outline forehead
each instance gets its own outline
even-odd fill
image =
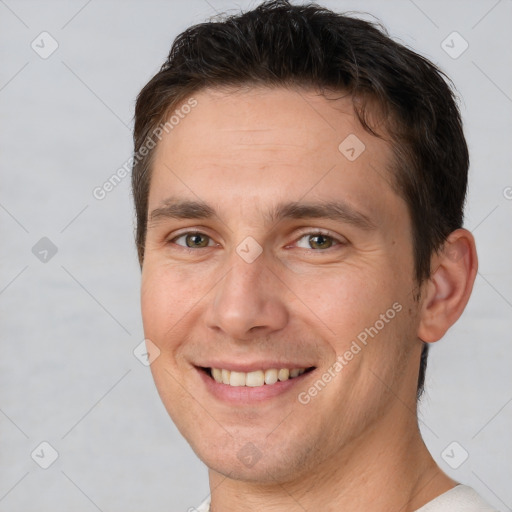
[[[162,146],[169,142],[176,147],[182,147],[192,137],[196,146],[196,156],[199,160],[204,151],[211,152],[213,148],[219,152],[223,149],[216,143],[220,140],[228,144],[231,151],[242,152],[253,150],[255,154],[271,153],[284,159],[291,158],[299,148],[304,152],[330,149],[338,157],[338,145],[350,134],[369,140],[370,134],[363,129],[355,114],[351,98],[347,93],[331,93],[327,96],[312,90],[297,87],[293,88],[245,87],[234,89],[203,89],[193,96],[197,106],[179,119],[176,115],[172,116],[173,122],[178,122],[172,129],[172,137],[168,137]],[[380,151],[387,149],[385,143],[376,138],[370,145],[378,145]],[[179,112],[183,107],[183,103],[175,109]],[[370,153],[374,152],[373,147],[369,147]],[[191,153],[187,158],[195,158]]]
[[[157,146],[153,167],[150,194],[150,206],[163,201],[172,187],[172,194],[207,200],[215,192],[229,193],[229,197],[247,202],[253,197],[259,200],[285,198],[299,201],[303,196],[334,199],[341,193],[347,200],[362,204],[371,212],[373,208],[372,194],[379,195],[382,200],[397,200],[391,186],[390,166],[392,153],[388,144],[365,131],[356,117],[350,97],[342,93],[327,97],[313,90],[278,88],[253,87],[233,90],[204,89],[192,96],[197,105],[181,116]]]

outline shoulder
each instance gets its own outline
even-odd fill
[[[484,501],[480,495],[471,487],[460,484],[450,490],[442,494],[419,509],[415,512],[498,512]]]
[[[193,509],[192,508],[193,512],[210,512],[210,499],[209,497],[203,501],[197,508]]]

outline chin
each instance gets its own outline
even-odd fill
[[[304,438],[295,443],[288,439],[288,443],[278,438],[269,443],[268,432],[257,435],[232,436],[224,432],[216,437],[195,433],[200,437],[192,440],[190,436],[185,437],[196,454],[209,469],[217,473],[234,480],[264,484],[286,483],[293,480],[310,471],[309,455],[319,457],[313,448],[308,448]]]

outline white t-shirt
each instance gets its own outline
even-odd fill
[[[460,484],[432,500],[415,512],[498,512],[484,501],[476,491],[470,487]]]
[[[442,494],[419,509],[415,512],[498,512],[485,502],[473,488],[460,484],[450,490]],[[197,512],[210,512],[210,498],[208,498],[197,508]]]

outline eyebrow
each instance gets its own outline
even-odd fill
[[[350,224],[365,230],[377,229],[375,223],[367,216],[346,203],[338,200],[334,201],[301,202],[295,201],[278,204],[265,215],[265,221],[270,224],[286,219],[310,219],[314,218],[329,219]],[[150,213],[149,218],[151,223],[167,218],[182,219],[208,219],[218,216],[217,212],[205,202],[193,200],[186,200],[175,198],[167,198],[161,205]]]

